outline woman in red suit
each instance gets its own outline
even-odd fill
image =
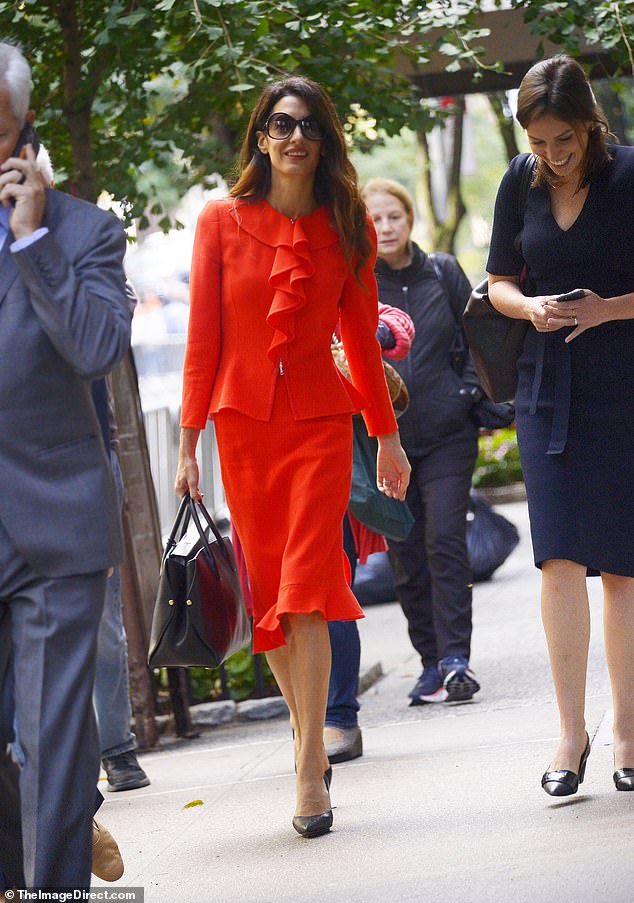
[[[349,587],[342,540],[342,523],[350,492],[352,448],[352,413],[361,410],[370,433],[378,436],[377,481],[384,493],[403,500],[411,469],[401,447],[383,372],[380,347],[376,339],[378,301],[373,269],[377,240],[361,199],[334,106],[319,84],[294,76],[265,88],[251,117],[239,160],[239,176],[227,199],[208,203],[198,221],[190,278],[191,306],[184,376],[180,453],[175,491],[200,499],[195,448],[208,417],[214,420],[227,503],[243,547],[254,603],[254,651],[264,651],[287,703],[294,732],[297,802],[293,826],[302,836],[313,837],[328,832],[333,822],[329,791],[331,773],[322,738],[330,667],[328,620],[354,620],[364,615]],[[331,337],[339,321],[353,382],[341,376],[331,357]]]

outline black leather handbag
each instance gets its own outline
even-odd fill
[[[183,498],[163,555],[157,596],[153,616],[148,661],[149,667],[217,667],[251,640],[251,626],[242,595],[231,541],[222,535],[202,503],[195,504],[187,493]],[[205,522],[201,524],[200,512]]]
[[[463,317],[464,311],[459,299],[449,293],[449,285],[446,281],[440,259],[435,253],[429,252],[428,257],[454,317],[454,332],[449,350],[452,368],[459,377],[463,378],[470,351],[465,332]],[[459,392],[470,394],[473,404],[471,414],[472,418],[479,428],[490,430],[502,428],[511,425],[515,418],[515,409],[513,404],[499,404],[490,399],[480,385],[467,386]]]
[[[463,324],[473,362],[481,384],[487,396],[495,403],[513,401],[517,388],[517,361],[521,353],[529,324],[527,320],[509,318],[493,307],[488,296],[488,280],[484,279],[474,288],[468,301],[463,316]],[[523,225],[525,210],[536,161],[534,155],[529,155],[526,159],[522,173],[518,198],[518,209],[520,221]],[[516,247],[521,250],[521,230],[515,239]],[[520,283],[525,285],[526,277],[525,271]]]
[[[529,324],[527,320],[513,319],[502,314],[492,306],[488,297],[488,283],[486,278],[473,289],[463,316],[464,329],[468,340],[470,353],[481,384],[488,398],[495,403],[510,402],[514,399],[518,383],[517,361],[521,353]]]

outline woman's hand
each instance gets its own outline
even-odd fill
[[[202,500],[202,495],[199,490],[199,471],[195,454],[196,447],[200,431],[192,428],[181,428],[178,466],[175,481],[175,492],[182,498],[188,491],[193,501],[197,502]]]
[[[409,484],[411,468],[408,460],[401,446],[399,434],[395,432],[377,437],[378,444],[377,463],[377,485],[380,491],[390,497],[403,501]]]
[[[563,327],[572,325],[572,321],[569,315],[556,302],[556,295],[546,295],[548,296],[526,297],[527,311],[529,320],[538,332],[553,332]]]
[[[586,330],[605,322],[611,319],[611,312],[609,305],[605,300],[589,289],[585,289],[585,297],[573,301],[557,302],[554,297],[547,300],[544,306],[547,317],[551,318],[551,329],[563,326],[574,327],[573,331],[564,340],[569,343]]]

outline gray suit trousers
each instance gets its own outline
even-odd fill
[[[0,522],[0,605],[10,608],[14,686],[13,699],[0,692],[5,705],[0,713],[0,736],[7,733],[15,712],[25,763],[20,778],[20,788],[25,881],[28,888],[61,887],[89,889],[92,857],[92,816],[100,762],[97,730],[92,702],[97,635],[104,600],[106,572],[68,577],[49,578],[38,576],[18,554]],[[7,848],[12,838],[4,836],[5,820],[0,818],[0,850]],[[0,811],[4,811],[6,799],[0,799]],[[12,862],[4,869],[11,875]]]
[[[12,739],[13,725],[4,719],[0,723],[0,813],[2,814],[0,832],[0,890],[15,886],[20,887],[24,886],[19,785],[19,768],[12,759],[7,745]],[[9,610],[3,605],[0,609],[0,712],[10,712],[12,708],[11,695],[13,691],[13,681],[9,679],[9,672],[11,645]]]

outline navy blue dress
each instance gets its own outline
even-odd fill
[[[516,401],[518,442],[527,491],[535,565],[549,559],[568,559],[587,566],[588,574],[609,573],[634,577],[634,320],[612,321],[586,331],[567,346],[564,341],[571,328],[540,334],[530,325],[518,365],[519,380]],[[542,188],[530,188],[525,214],[521,255],[513,246],[520,227],[517,202],[524,154],[514,158],[498,190],[487,271],[497,276],[519,275],[525,259],[534,283],[534,295],[558,294],[580,287],[589,289],[606,298],[634,292],[634,147],[613,146],[613,159],[593,177],[584,207],[573,225],[564,232],[551,214],[549,190]]]

